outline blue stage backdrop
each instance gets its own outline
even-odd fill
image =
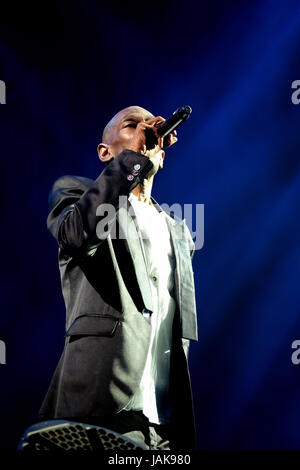
[[[178,132],[179,142],[166,153],[164,168],[155,180],[153,194],[159,203],[205,204],[205,240],[203,248],[195,253],[193,262],[197,295],[199,343],[191,343],[190,360],[199,449],[300,449],[300,366],[292,362],[292,342],[300,338],[300,224],[300,105],[292,102],[292,82],[300,78],[300,5],[298,1],[268,0],[203,2],[181,1],[152,3],[80,1],[76,0],[31,7],[26,2],[0,14],[0,79],[6,83],[6,104],[0,106],[1,302],[0,339],[6,344],[6,365],[0,365],[0,390],[1,448],[15,448],[24,428],[37,421],[37,413],[63,348],[65,312],[60,289],[56,244],[46,227],[48,193],[54,180],[65,173],[96,178],[102,170],[96,151],[105,123],[121,108],[135,104],[145,107],[153,113],[167,117],[180,105],[189,104],[194,109],[191,118]]]

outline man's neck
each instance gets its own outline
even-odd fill
[[[133,194],[138,197],[138,199],[146,203],[151,204],[151,194],[153,183],[154,175],[148,179],[144,178],[143,183],[138,184],[132,191]]]

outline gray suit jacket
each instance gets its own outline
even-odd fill
[[[105,416],[120,411],[130,400],[140,382],[145,363],[150,340],[151,323],[142,313],[153,309],[142,238],[129,206],[128,194],[151,170],[152,162],[146,157],[126,149],[107,166],[95,181],[83,177],[63,176],[55,182],[49,196],[50,212],[47,221],[48,228],[57,240],[59,248],[59,264],[62,288],[66,309],[65,346],[40,411],[40,419],[72,418],[77,420]],[[177,304],[173,325],[169,395],[173,418],[174,440],[179,448],[195,448],[195,426],[192,393],[188,365],[189,340],[197,341],[197,323],[193,274],[191,260],[194,249],[194,244],[185,222],[168,215],[167,219],[176,260],[175,274],[175,293]],[[97,235],[97,224],[104,218],[97,213],[97,208],[108,203],[116,208],[115,216],[110,219],[106,235],[101,240]],[[157,210],[162,210],[158,203],[152,198]]]

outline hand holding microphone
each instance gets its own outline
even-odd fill
[[[170,136],[178,134],[175,129],[186,120],[188,119],[193,109],[187,105],[180,108],[178,108],[168,120],[166,120],[161,124],[156,125],[158,133],[164,140],[164,147],[170,146],[167,139]]]
[[[189,106],[184,106],[177,109],[170,118],[166,120],[160,116],[158,116],[148,120],[139,122],[136,127],[134,136],[133,137],[129,149],[142,153],[148,156],[156,152],[160,149],[169,147],[178,141],[177,136],[176,128],[186,120],[190,115],[193,109]]]

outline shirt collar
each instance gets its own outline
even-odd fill
[[[129,196],[128,199],[130,201],[135,201],[149,205],[153,205],[152,201],[150,204],[148,204],[145,202],[141,200],[139,200],[137,196],[131,191]]]

